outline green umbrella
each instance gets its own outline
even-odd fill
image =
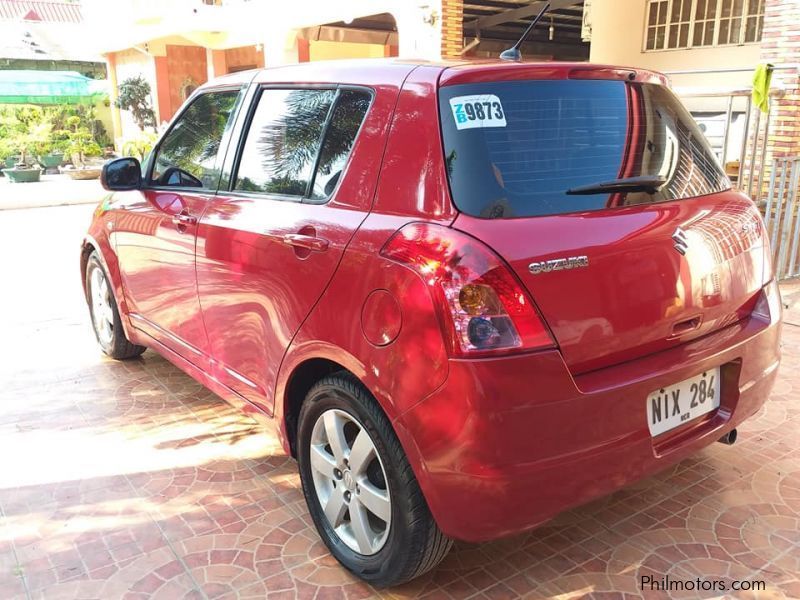
[[[92,79],[75,72],[67,71],[7,70],[0,70],[0,104],[36,104],[40,105],[55,104],[93,104],[101,97],[108,94],[105,90],[106,82]]]

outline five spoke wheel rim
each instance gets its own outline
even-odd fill
[[[374,555],[383,547],[388,536],[391,522],[391,502],[385,470],[371,437],[364,427],[349,413],[335,408],[323,412],[318,418],[313,428],[310,445],[310,463],[315,492],[326,519],[336,534],[350,549],[363,555]]]
[[[113,336],[113,321],[114,323],[113,311],[110,299],[110,292],[106,277],[99,268],[94,268],[91,274],[90,283],[90,297],[92,308],[92,318],[94,327],[98,337],[102,344],[107,345],[111,343]]]

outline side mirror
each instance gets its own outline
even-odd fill
[[[103,165],[101,176],[101,183],[104,189],[111,191],[121,191],[139,189],[141,186],[141,166],[138,159],[130,157],[126,157],[113,160],[108,162]]]

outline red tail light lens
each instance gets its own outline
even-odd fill
[[[773,280],[764,287],[759,295],[752,312],[755,315],[768,322],[780,319],[782,314],[781,298],[777,280]]]
[[[381,251],[383,256],[414,269],[428,285],[442,318],[451,353],[458,356],[475,356],[513,351],[537,349],[554,346],[553,340],[535,308],[513,275],[494,253],[477,240],[465,234],[442,226],[422,223],[413,223],[402,228],[389,240]]]

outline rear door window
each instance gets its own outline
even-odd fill
[[[261,94],[247,134],[238,169],[234,190],[303,197],[306,193],[312,177],[323,130],[335,95],[335,90],[301,89],[265,89]]]
[[[236,191],[261,193],[323,201],[330,197],[339,181],[370,103],[371,96],[367,91],[344,89],[265,89],[261,94],[246,137],[234,185]]]
[[[599,80],[497,81],[444,87],[440,91],[440,110],[446,167],[455,206],[467,214],[488,218],[508,218],[558,214],[601,209],[610,206],[672,200],[722,191],[730,185],[694,120],[669,90],[659,85]],[[644,175],[662,176],[668,182],[655,193],[568,195],[568,189],[626,177],[635,177]]]

